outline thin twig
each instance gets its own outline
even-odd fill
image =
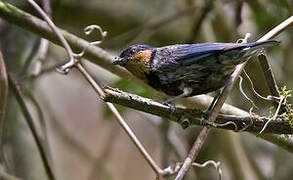
[[[205,126],[216,128],[222,128],[236,131],[234,130],[253,132],[259,132],[268,118],[260,117],[256,115],[250,116],[247,111],[244,116],[227,115],[221,114],[217,116],[215,122],[206,121],[204,120],[208,115],[207,113],[202,111],[198,109],[188,109],[177,107],[173,113],[169,107],[155,101],[151,99],[145,98],[134,94],[128,93],[107,86],[103,87],[104,95],[102,98],[104,101],[118,104],[148,113],[162,117],[180,124],[182,126],[182,121],[188,122],[188,127],[196,125]],[[275,120],[271,121],[266,129],[265,133],[286,134],[291,134],[293,131],[293,129],[290,125],[288,119],[281,119],[284,117],[280,116]],[[234,128],[237,127],[237,129]]]
[[[69,63],[65,66],[60,69],[60,72],[65,73],[67,73],[69,70],[67,66],[73,66],[76,62],[74,55],[71,48],[70,47],[68,43],[66,43],[66,41],[64,37],[61,32],[54,24],[50,19],[48,15],[41,9],[35,1],[31,0],[27,0],[37,11],[47,23],[50,27],[52,31],[56,34],[58,38],[61,42],[66,51],[69,58]]]
[[[251,107],[249,111],[250,121],[250,122],[246,124],[244,122],[245,125],[246,126],[241,129],[237,131],[240,132],[242,132],[249,128],[249,127],[253,125],[253,117],[256,117],[252,115],[254,114],[252,113],[253,111],[253,107]]]
[[[207,137],[209,132],[212,129],[205,127],[201,130],[201,131],[193,145],[188,155],[184,161],[184,162],[175,179],[176,180],[182,180],[192,165],[192,162],[193,164],[195,158],[198,154],[201,148]]]
[[[219,178],[217,179],[221,180],[222,174],[221,164],[220,162],[216,162],[212,160],[209,160],[207,161],[202,164],[193,162],[192,165],[193,166],[199,167],[202,168],[208,166],[206,165],[210,165],[214,166],[217,171],[219,175]]]
[[[90,45],[94,45],[95,46],[101,44],[104,40],[107,35],[108,32],[107,31],[103,31],[101,27],[98,25],[90,25],[84,28],[84,32],[86,35],[90,35],[95,29],[99,32],[101,36],[101,40],[90,42],[89,42],[88,46],[83,49],[80,53],[76,54],[77,57],[81,57],[84,56],[85,53],[87,49]]]
[[[46,152],[37,133],[37,130],[34,124],[34,122],[30,113],[24,101],[24,96],[22,93],[22,92],[17,84],[9,74],[8,76],[9,86],[12,91],[14,94],[17,101],[19,105],[32,134],[34,141],[35,141],[39,151],[40,155],[41,158],[44,165],[45,170],[47,174],[48,178],[54,180],[54,175],[50,167],[48,159],[45,152]]]
[[[245,70],[244,68],[243,71],[248,80],[249,80],[252,91],[256,96],[263,100],[270,101],[272,101],[272,98],[266,97],[264,97],[257,92],[254,87],[254,85],[251,79]]]
[[[49,164],[50,162],[50,167],[54,170],[52,154],[50,150],[48,134],[47,129],[46,121],[44,119],[44,115],[39,103],[38,102],[37,100],[30,91],[26,90],[25,89],[24,94],[31,102],[34,106],[37,112],[38,116],[38,120],[40,123],[40,128],[42,135],[43,145],[46,152],[46,154],[48,158]]]
[[[26,64],[26,68],[24,68],[24,71],[27,71],[29,66],[30,66],[31,62],[35,60],[35,62],[32,70],[32,74],[35,76],[39,75],[40,71],[41,73],[42,66],[46,58],[49,46],[49,42],[48,40],[44,38],[40,38],[40,42],[37,43],[37,48],[35,51],[34,49],[31,51],[35,53],[34,57],[29,57]],[[42,0],[42,4],[45,12],[50,18],[51,16],[52,11],[51,9],[50,0]]]
[[[37,75],[41,72],[42,66],[46,58],[49,47],[49,41],[47,39],[43,38],[41,38],[40,46],[37,53],[38,57],[33,74]],[[42,3],[44,11],[51,19],[52,16],[52,11],[51,4],[50,0],[42,0]]]
[[[268,85],[270,91],[273,96],[279,97],[280,95],[276,81],[273,74],[272,69],[264,53],[263,53],[258,56],[260,65],[261,65],[262,70],[264,74],[265,78],[267,82],[266,84]]]
[[[285,30],[288,26],[292,25],[293,21],[293,16],[291,16],[284,21],[278,25],[270,31],[260,38],[257,42],[259,42],[271,39],[279,34]]]
[[[87,35],[91,34],[94,31],[92,30],[97,30],[101,36],[102,38],[101,40],[92,42],[89,44],[94,45],[98,45],[104,41],[105,37],[106,37],[108,32],[107,31],[103,31],[101,27],[98,25],[90,25],[85,28],[84,29],[84,33]]]
[[[58,37],[51,29],[46,22],[39,19],[34,16],[19,9],[6,2],[0,1],[0,17],[10,22],[37,34],[51,41],[52,42],[62,46],[62,44]],[[90,45],[87,41],[67,32],[67,31],[58,28],[62,33],[66,39],[70,43],[70,47],[76,50],[81,50],[87,48],[87,49],[83,57],[88,59],[92,62],[108,70],[113,73],[126,78],[134,78],[131,74],[124,69],[117,66],[113,66],[112,63],[113,59],[113,55],[110,54],[104,50],[98,47]]]
[[[202,163],[198,163],[194,162],[193,161],[192,166],[196,167],[203,168],[209,165],[210,165],[214,166],[217,171],[219,175],[219,180],[221,180],[222,174],[221,164],[220,162],[216,162],[212,160],[209,160],[205,162],[201,164]],[[178,172],[183,164],[182,162],[177,162],[174,167],[168,166],[170,167],[168,167],[163,170],[164,172],[164,176],[170,176],[175,174],[178,173]]]
[[[187,157],[184,161],[184,163],[177,175],[175,179],[176,180],[182,180],[190,168],[193,161],[194,161],[202,147],[210,131],[210,129],[206,127],[204,127],[201,131],[194,143]],[[221,108],[225,101],[229,93],[232,89],[234,84],[238,77],[238,76],[233,75],[235,74],[233,73],[230,78],[226,85],[222,91],[213,108],[211,112],[208,117],[208,121],[213,123],[216,119],[216,118],[219,113]],[[244,39],[241,39],[241,43],[243,43],[247,42],[248,37],[249,39],[250,34],[247,33]]]
[[[156,171],[157,176],[160,177],[162,173],[162,171],[160,168],[154,161],[151,157],[137,138],[126,122],[122,117],[118,111],[112,103],[107,102],[106,104],[108,107],[110,109],[117,119],[119,123],[123,129],[137,148],[154,171],[155,173]],[[79,62],[77,65],[77,67],[78,69],[100,97],[104,97],[105,96],[103,91],[97,83],[87,72]]]
[[[240,78],[239,85],[239,89],[241,93],[252,105],[254,107],[258,109],[258,108],[253,101],[254,100],[252,100],[247,96],[242,87],[242,83],[243,79],[240,75],[239,78]]]
[[[238,131],[238,127],[236,123],[232,121],[228,121],[228,122],[220,124],[218,123],[212,123],[215,124],[215,127],[223,127],[227,126],[231,124],[234,126],[234,131],[238,132],[236,131]]]
[[[38,76],[40,73],[42,69],[42,64],[43,64],[46,57],[49,45],[49,41],[47,39],[41,38],[41,41],[39,47],[37,51],[36,56],[34,59],[36,59],[36,61],[34,65],[34,68],[32,73],[34,76]]]
[[[48,158],[50,161],[51,166],[53,166],[49,143],[47,131],[46,122],[44,121],[44,117],[41,109],[38,102],[37,101],[34,97],[33,95],[28,92],[26,94],[29,99],[31,100],[35,107],[37,111],[39,116],[39,120],[44,138],[44,146],[46,147],[47,155],[48,153]],[[35,64],[33,73],[31,73],[35,76],[38,76],[40,73],[42,68],[42,64],[44,63],[45,58],[46,58],[49,46],[49,42],[47,39],[43,38],[41,38],[41,39],[38,50],[37,49],[36,60],[37,60]],[[42,5],[45,13],[50,19],[52,15],[51,3],[50,0],[42,0]],[[30,2],[33,6],[35,5]]]
[[[208,121],[209,121],[213,122],[220,111],[221,108],[233,87],[234,84],[240,75],[242,70],[243,69],[244,69],[246,63],[242,63],[242,64],[236,66],[235,70],[232,74],[229,80],[223,90],[214,107],[208,119]],[[185,175],[190,168],[192,163],[195,159],[203,144],[203,143],[207,137],[208,132],[209,134],[209,129],[205,127],[203,129],[196,140],[190,151],[190,152],[178,174],[175,180],[182,180]],[[293,16],[291,16],[276,27],[270,31],[261,38],[258,41],[258,42],[267,40],[275,36],[281,32],[286,28],[293,23]]]
[[[148,89],[152,88],[137,78],[133,76],[127,71],[125,69],[118,66],[112,66],[113,56],[106,51],[98,47],[90,45],[90,43],[62,29],[58,28],[62,33],[70,45],[70,47],[77,51],[87,48],[83,57],[92,62],[119,76],[128,79],[130,79],[142,85]],[[58,45],[62,45],[60,41],[54,32],[50,28],[45,21],[40,20],[40,19],[17,8],[6,2],[0,1],[0,17],[4,19],[9,22],[19,26],[31,32],[39,35],[44,38],[45,38]],[[191,98],[193,100],[183,99],[185,104],[194,106],[204,108],[208,107],[212,100],[212,97],[207,95],[202,95]],[[228,114],[235,114],[242,115],[246,112],[230,105],[224,105],[221,111]],[[161,93],[159,94],[163,97],[167,96]],[[192,10],[194,11],[194,9],[189,9]],[[44,70],[46,72],[48,71]]]
[[[0,2],[1,9],[0,12],[0,16],[11,22],[22,26],[23,27],[41,35],[51,39],[53,42],[61,44],[60,43],[55,34],[51,32],[45,24],[37,19],[26,13],[26,16],[19,16],[19,14],[23,13],[23,12],[16,9],[12,6],[6,3]],[[87,51],[88,53],[85,54],[86,57],[90,59],[96,63],[101,65],[101,66],[111,70],[111,71],[121,75],[124,77],[130,77],[128,73],[120,68],[115,68],[110,65],[112,57],[104,51],[99,48],[94,47],[90,47]],[[88,45],[88,43],[82,40],[78,39],[70,34],[64,32],[67,39],[71,39],[70,41],[72,44],[74,48],[79,47],[79,49],[82,49]],[[8,10],[12,9],[15,10],[13,14]],[[274,140],[277,140],[278,136],[273,136]],[[73,39],[78,41],[72,41]],[[101,61],[97,61],[98,58]],[[94,50],[92,49],[96,50],[98,51],[92,51]],[[105,61],[106,59],[110,61]]]
[[[67,53],[70,58],[69,62],[62,66],[60,70],[65,72],[65,73],[69,72],[70,68],[75,67],[79,70],[84,77],[89,83],[95,91],[100,97],[104,96],[104,93],[100,86],[90,75],[79,62],[74,56],[77,56],[72,52],[71,48],[60,31],[38,5],[32,0],[27,0],[38,11],[48,24],[56,34],[59,39],[64,47]],[[106,104],[115,116],[123,129],[137,148],[141,154],[149,164],[154,171],[157,175],[158,178],[161,179],[162,170],[160,168],[154,161],[151,157],[137,138],[126,122],[112,103],[107,102]]]
[[[262,134],[265,129],[266,129],[268,125],[271,121],[276,119],[280,110],[282,104],[285,99],[285,97],[283,96],[281,96],[279,104],[275,112],[274,116],[267,121],[260,132],[258,133],[261,134]]]
[[[0,54],[0,159],[2,162],[3,153],[3,149],[2,142],[3,144],[4,126],[4,119],[6,107],[8,92],[8,81],[6,68],[4,60],[1,51]]]
[[[280,92],[279,92],[277,84],[273,74],[271,66],[268,61],[264,53],[263,53],[258,56],[259,62],[260,65],[265,77],[266,83],[269,89],[272,96],[279,98],[280,96]],[[274,102],[274,105],[276,106],[279,104],[276,102]]]

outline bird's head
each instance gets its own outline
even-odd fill
[[[112,64],[115,65],[119,65],[124,67],[136,76],[140,78],[144,78],[145,74],[148,74],[150,70],[150,62],[154,48],[150,46],[146,45],[132,45],[122,51],[119,56],[115,57],[115,58]]]
[[[113,63],[111,64],[115,65],[126,66],[128,62],[131,63],[134,61],[139,61],[146,56],[152,51],[153,47],[146,45],[132,45],[122,51],[119,56],[115,57]]]

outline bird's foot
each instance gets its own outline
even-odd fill
[[[174,113],[176,109],[175,105],[169,102],[164,102],[163,105],[165,105],[169,107],[172,114],[173,113]]]
[[[210,115],[212,111],[212,108],[207,108],[207,109],[203,111],[206,115],[207,113],[207,116],[211,116]]]
[[[214,107],[214,103],[212,103],[208,108],[204,110],[204,114],[205,112],[209,117]]]

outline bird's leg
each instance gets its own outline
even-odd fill
[[[173,101],[180,98],[186,97],[190,95],[191,95],[192,91],[192,88],[188,87],[186,87],[183,89],[183,93],[177,96],[173,97],[170,98],[166,100],[163,104],[169,106],[171,110],[171,112],[174,112],[176,108],[174,104],[170,103]]]
[[[213,99],[212,103],[211,103],[206,111],[207,114],[209,114],[214,107],[214,106],[216,103],[221,93],[221,89],[219,89],[215,91],[216,94],[214,98]]]

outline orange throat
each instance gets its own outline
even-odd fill
[[[141,79],[145,79],[147,73],[148,75],[150,71],[150,63],[152,52],[152,50],[145,50],[139,52],[134,56],[130,59],[129,60],[125,66],[126,69],[132,73],[132,74]]]

